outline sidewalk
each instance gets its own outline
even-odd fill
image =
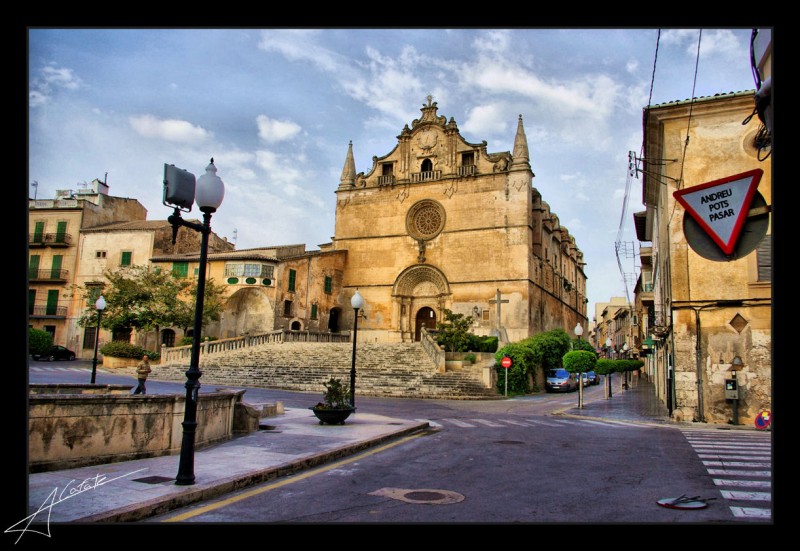
[[[352,455],[373,446],[429,428],[427,422],[401,420],[373,414],[357,412],[349,417],[344,425],[321,425],[308,409],[286,409],[284,414],[261,419],[270,428],[235,438],[224,443],[195,451],[194,458],[195,485],[179,486],[174,483],[179,467],[179,455],[173,455],[49,472],[29,474],[29,514],[35,515],[34,522],[68,522],[125,522],[136,521],[180,507],[212,499],[227,493]]]
[[[62,522],[124,522],[137,521],[184,506],[215,498],[246,487],[327,463],[429,428],[428,422],[404,420],[366,413],[355,413],[342,425],[320,425],[309,409],[286,409],[284,414],[263,419],[261,423],[269,428],[195,452],[195,485],[179,486],[174,483],[179,467],[179,455],[174,455],[50,472],[30,474],[29,479],[29,512],[37,522]],[[614,389],[612,399],[601,399],[561,412],[571,416],[632,422],[670,424],[667,410],[655,397],[652,383],[637,381],[627,390]]]

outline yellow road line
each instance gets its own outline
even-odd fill
[[[265,486],[257,488],[194,510],[165,519],[160,522],[180,522],[260,494],[275,489],[288,485],[339,467],[346,464],[356,461],[419,437],[425,433],[417,433],[378,447],[328,465],[310,470],[295,476],[291,476]]]

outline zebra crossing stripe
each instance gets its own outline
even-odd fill
[[[771,510],[762,508],[734,507],[729,507],[734,516],[738,518],[763,518],[761,519],[771,518]]]
[[[529,423],[510,419],[509,419],[503,421],[507,423],[513,425],[520,426],[528,427],[533,426]]]
[[[470,419],[470,421],[481,424],[491,427],[504,427],[504,425],[490,421],[482,419]]]
[[[455,419],[443,419],[443,421],[446,421],[456,425],[457,426],[465,428],[474,428],[474,425]]]
[[[707,466],[726,467],[736,467],[740,468],[751,467],[762,467],[769,468],[771,464],[768,462],[745,462],[723,461],[703,461],[703,464]]]
[[[754,460],[758,461],[759,460],[771,463],[771,456],[769,455],[757,454],[759,455],[736,455],[714,454],[705,454],[701,453],[697,456],[702,459],[708,459],[747,460],[751,461]]]
[[[720,479],[712,479],[715,485],[719,486],[732,487],[766,488],[771,488],[771,481],[742,480]]]
[[[745,501],[771,501],[771,492],[749,492],[739,491],[721,490],[722,497],[726,499]]]
[[[765,478],[771,478],[771,471],[761,471],[739,470],[717,469],[708,469],[708,473],[712,475],[733,476],[743,476]]]

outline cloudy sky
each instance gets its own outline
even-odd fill
[[[535,185],[576,240],[587,262],[589,317],[594,317],[594,304],[631,293],[639,265],[633,255],[621,255],[622,271],[614,250],[638,252],[631,214],[642,209],[640,180],[627,178],[628,151],[641,154],[643,106],[755,88],[749,53],[751,29],[431,29],[70,29],[30,28],[28,33],[29,97],[29,196],[50,200],[58,189],[77,189],[96,178],[108,182],[111,195],[138,199],[148,209],[148,219],[167,219],[172,210],[162,204],[164,163],[173,164],[200,176],[212,156],[226,187],[224,202],[212,220],[212,229],[244,249],[267,245],[304,243],[310,251],[330,241],[334,231],[335,195],[350,140],[353,144],[357,172],[369,172],[373,156],[382,156],[394,149],[399,132],[417,118],[429,93],[438,104],[438,115],[454,119],[467,142],[487,141],[489,152],[512,151],[518,115],[523,115]],[[189,217],[200,217],[195,207]]]

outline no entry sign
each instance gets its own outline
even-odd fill
[[[506,356],[501,360],[501,366],[506,369],[510,368],[512,365],[512,360],[510,357]]]
[[[674,192],[673,196],[708,234],[727,256],[732,254],[746,218],[753,198],[763,173],[762,169],[755,169],[750,171]]]

